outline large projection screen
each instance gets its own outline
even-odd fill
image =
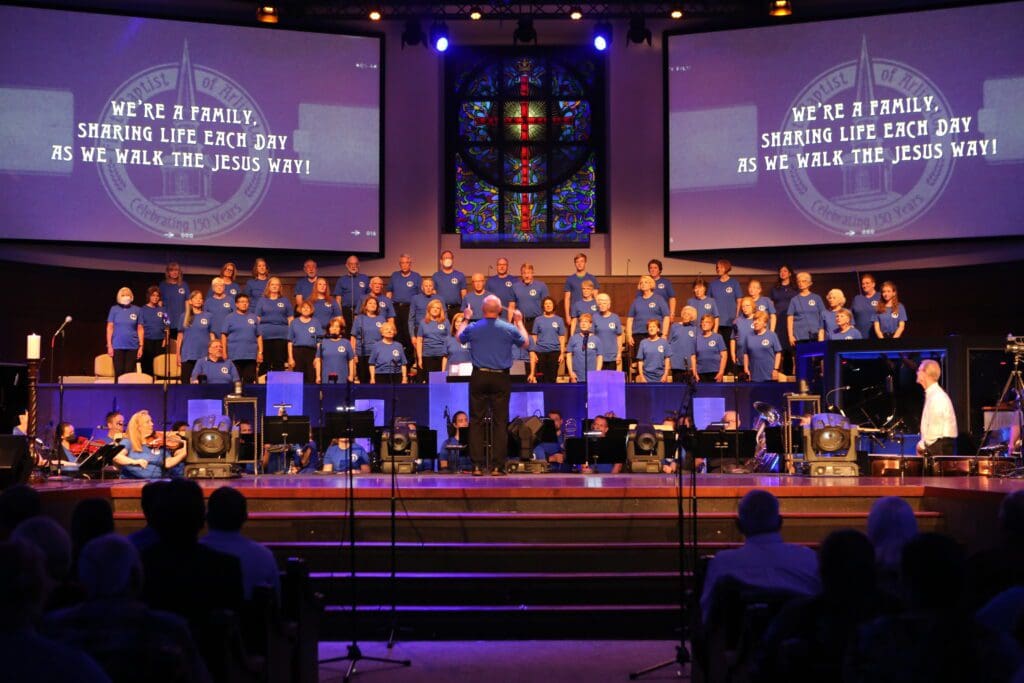
[[[381,132],[383,38],[376,36],[341,35],[17,7],[0,7],[0,222],[0,239],[139,245],[185,245],[380,253],[382,205]]]
[[[742,249],[886,244],[913,241],[1024,235],[1024,40],[1024,2],[989,5],[747,29],[666,36],[666,251],[678,254]]]

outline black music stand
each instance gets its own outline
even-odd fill
[[[279,443],[284,449],[287,465],[287,454],[291,446],[305,444],[310,438],[310,418],[306,416],[290,416],[286,414],[284,415],[264,418],[264,444]],[[258,455],[262,458],[262,454]]]
[[[717,471],[724,472],[729,460],[733,460],[736,468],[740,468],[742,462],[752,459],[756,446],[756,430],[719,430],[707,429],[697,432],[696,446],[697,453],[709,463],[708,472],[713,470],[714,456],[718,461]]]

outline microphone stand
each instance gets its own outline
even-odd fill
[[[396,589],[397,579],[397,536],[396,525],[397,513],[396,509],[397,495],[397,466],[392,458],[390,477],[390,573],[389,579],[391,599],[389,632],[387,642],[387,650],[392,650],[396,641],[396,635],[401,630],[397,625],[397,593]],[[397,423],[397,382],[393,373],[392,378],[391,407],[391,415],[392,435]],[[392,366],[398,375],[398,381],[400,381],[401,363],[395,358],[392,362]],[[411,450],[411,439],[408,446]],[[413,468],[417,467],[414,461]]]
[[[168,411],[168,390],[169,370],[166,366],[168,361],[168,357],[166,350],[169,345],[169,334],[170,330],[165,317],[164,336],[164,358],[165,364],[162,391],[162,423],[165,441],[162,451],[161,470],[166,474],[167,451]]]

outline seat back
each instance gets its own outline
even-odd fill
[[[94,362],[94,373],[97,377],[112,378],[114,377],[114,370],[112,357],[106,354],[100,354],[95,357]]]
[[[165,380],[180,381],[180,377],[181,369],[178,363],[176,354],[170,353],[165,353],[155,357],[153,365],[155,378],[161,381]]]
[[[140,372],[132,372],[123,374],[117,378],[118,383],[123,384],[151,384],[155,381],[152,375]]]

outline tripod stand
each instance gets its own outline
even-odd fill
[[[1001,406],[1005,405],[1012,391],[1015,397],[1012,403],[1016,430],[1011,429],[1011,442],[1008,446],[1007,455],[1011,456],[1015,450],[1020,454],[1021,449],[1019,445],[1024,429],[1024,416],[1022,412],[1024,400],[1024,382],[1020,367],[1024,357],[1024,345],[1020,344],[1021,338],[1015,338],[1007,347],[1007,351],[1013,351],[1013,366],[1000,395],[995,405],[996,411],[985,430],[979,444],[977,455],[981,455],[982,449],[986,446],[988,438],[992,432]],[[1021,467],[1017,467],[1012,474],[1020,476]]]

